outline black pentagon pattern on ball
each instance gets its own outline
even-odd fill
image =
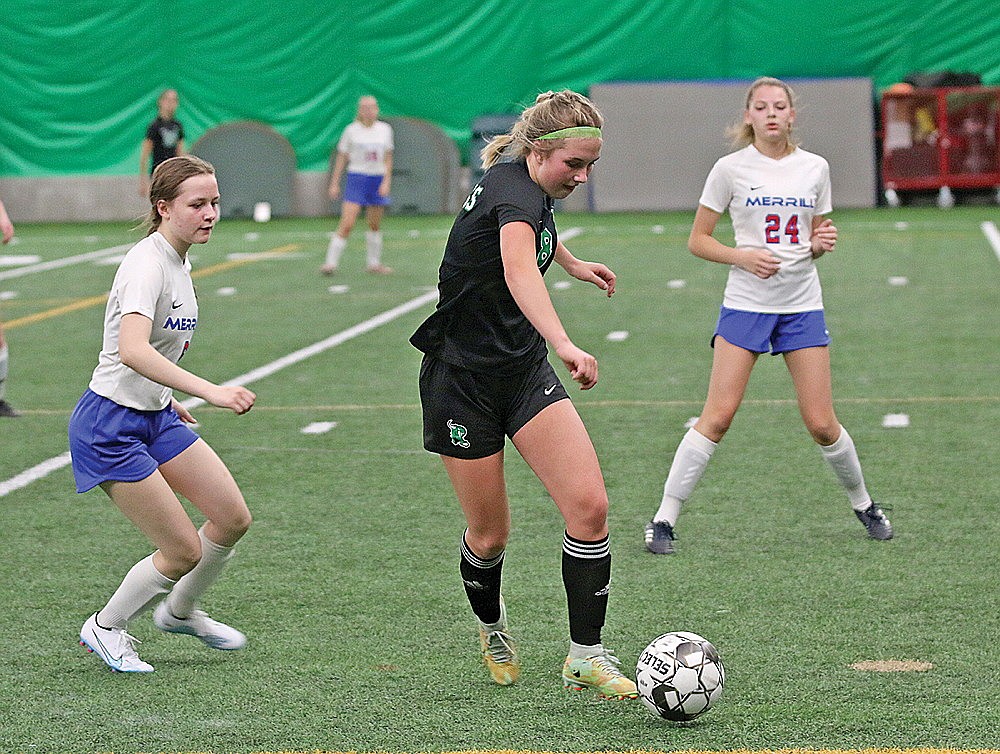
[[[674,687],[668,684],[660,684],[653,688],[651,693],[652,699],[660,714],[665,719],[678,722],[691,720],[705,709],[693,714],[686,713],[681,706],[687,697],[683,697]]]

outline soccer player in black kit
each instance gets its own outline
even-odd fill
[[[593,688],[604,698],[635,699],[636,685],[621,673],[618,660],[601,642],[611,578],[606,489],[596,453],[583,423],[548,360],[548,344],[583,390],[592,388],[598,380],[597,360],[571,342],[553,307],[542,276],[554,260],[575,278],[594,284],[612,296],[616,277],[605,264],[577,260],[557,238],[552,205],[586,182],[601,150],[603,117],[586,97],[571,91],[541,93],[508,133],[495,137],[482,151],[485,175],[466,200],[450,232],[439,274],[439,301],[435,312],[416,330],[410,342],[424,353],[420,374],[424,448],[441,456],[468,524],[461,543],[460,568],[468,599],[478,620],[483,660],[496,684],[514,684],[521,672],[501,593],[501,574],[510,527],[510,513],[504,478],[504,444],[507,436],[546,488],[565,520],[562,554],[562,575],[567,597],[571,642],[562,673],[564,686],[575,689]]]
[[[139,194],[145,198],[149,196],[151,174],[160,163],[168,159],[185,153],[184,130],[180,122],[176,120],[175,116],[179,103],[179,95],[175,89],[164,89],[157,99],[157,117],[148,125],[141,145],[139,171],[140,179]]]

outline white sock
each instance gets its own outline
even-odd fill
[[[871,498],[866,488],[860,463],[854,443],[846,429],[841,426],[841,433],[836,442],[828,446],[819,446],[823,456],[834,472],[840,484],[846,491],[853,509],[859,511],[864,510],[871,504]]]
[[[663,497],[659,508],[652,520],[669,523],[673,527],[676,523],[682,503],[688,499],[701,478],[714,451],[718,445],[698,432],[694,428],[690,428],[681,441],[675,453],[667,479],[664,485]]]
[[[8,374],[9,356],[9,350],[6,342],[0,349],[0,401],[5,397],[6,379]]]
[[[573,659],[579,659],[604,654],[604,649],[602,644],[590,645],[583,645],[570,641],[569,657]]]
[[[106,628],[126,628],[127,622],[147,608],[161,595],[169,592],[176,582],[160,573],[153,563],[153,556],[149,555],[135,564],[126,575],[121,584],[105,606],[98,614],[96,619],[99,626]]]
[[[219,545],[206,538],[203,527],[199,531],[202,548],[202,556],[197,565],[177,582],[167,599],[167,608],[173,616],[182,619],[188,617],[203,594],[218,579],[230,558],[235,554],[234,548]]]
[[[366,241],[366,247],[367,263],[368,267],[378,266],[381,263],[383,240],[381,231],[367,231],[365,235]]]
[[[341,237],[336,233],[332,233],[326,254],[325,262],[326,266],[335,268],[339,266],[340,259],[347,243],[347,239]]]

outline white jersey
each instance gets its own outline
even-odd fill
[[[89,386],[92,391],[121,405],[140,410],[161,410],[170,404],[172,390],[145,377],[122,363],[119,354],[119,337],[122,315],[137,312],[153,321],[150,342],[154,349],[174,363],[178,362],[188,347],[198,319],[198,306],[190,273],[190,262],[179,255],[162,234],[155,232],[138,243],[126,254],[115,276],[106,309],[102,350]]]
[[[391,126],[383,121],[377,121],[369,127],[358,121],[354,121],[346,127],[338,143],[337,150],[349,155],[347,172],[366,175],[386,175],[386,154],[394,150],[393,133]]]
[[[823,309],[822,295],[818,273],[811,252],[811,236],[813,216],[827,214],[832,210],[829,165],[824,158],[798,148],[780,160],[775,160],[760,153],[752,144],[718,160],[709,174],[699,204],[721,214],[729,210],[737,247],[752,247],[770,250],[780,263],[779,272],[765,280],[735,266],[731,267],[723,301],[725,307],[738,310],[767,313],[793,313]]]

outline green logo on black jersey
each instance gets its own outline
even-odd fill
[[[466,438],[468,430],[465,426],[456,423],[450,419],[446,423],[450,431],[450,440],[453,445],[464,448],[469,448],[471,444]]]
[[[539,235],[539,248],[536,255],[536,261],[539,269],[543,268],[554,252],[553,243],[553,237],[551,232],[547,228],[543,228]]]

